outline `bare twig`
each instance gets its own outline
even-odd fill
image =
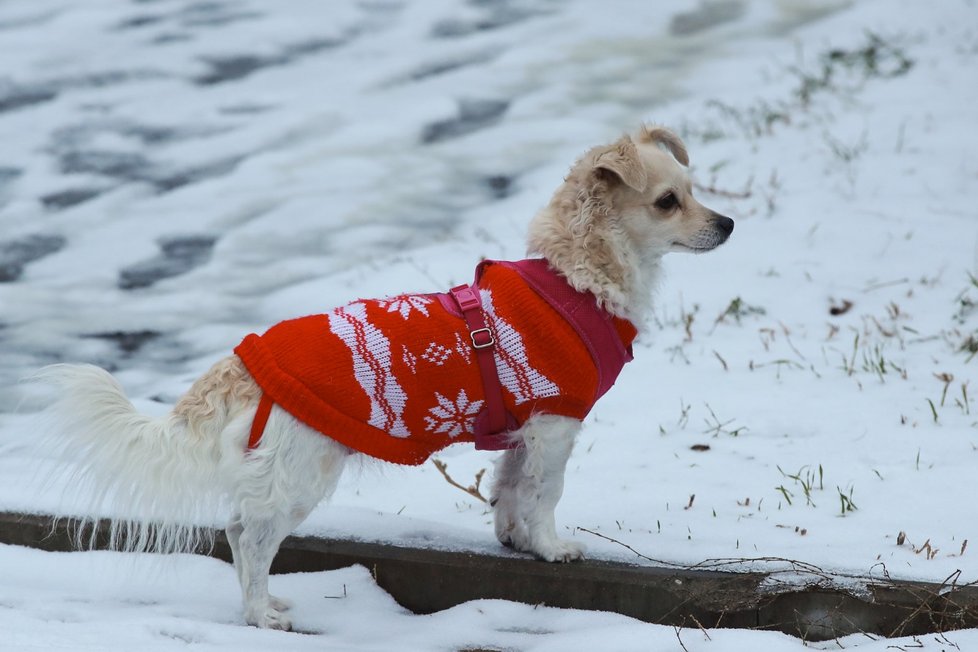
[[[680,634],[681,628],[678,626],[674,626],[675,632],[680,645],[684,652],[689,652],[685,645],[684,644],[680,636]]]
[[[666,566],[677,568],[685,568],[685,566],[668,561],[652,558],[640,552],[631,546],[621,541],[605,535],[577,525],[576,529],[609,541],[625,548],[642,559]]]
[[[323,598],[328,599],[343,599],[347,598],[347,587],[345,583],[342,586],[343,592],[342,590],[342,595],[324,595]]]
[[[724,371],[728,371],[729,369],[728,365],[724,358],[715,350],[713,350],[713,353],[718,360],[719,360],[723,367]]]
[[[482,469],[476,474],[474,484],[466,487],[454,480],[447,472],[447,464],[436,458],[432,460],[435,466],[440,472],[448,483],[481,501],[488,504],[488,499],[483,496],[480,491],[480,487],[481,481],[486,469]]]
[[[866,286],[862,291],[868,293],[880,289],[896,285],[906,284],[910,282],[910,278],[902,278],[894,280],[874,283]]]
[[[697,625],[708,641],[713,641],[706,629],[694,615],[690,614],[689,616],[693,621]]]

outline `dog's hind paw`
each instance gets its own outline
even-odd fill
[[[269,595],[269,605],[271,609],[280,612],[284,612],[289,610],[293,607],[293,603],[290,600]]]
[[[580,543],[556,539],[545,545],[538,545],[531,551],[543,561],[563,563],[580,560],[585,558],[586,546]]]
[[[257,614],[250,614],[246,615],[246,621],[251,625],[264,629],[270,629],[286,631],[292,631],[292,620],[279,610],[270,606]]]

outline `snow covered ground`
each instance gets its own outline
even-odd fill
[[[853,575],[978,582],[978,507],[970,488],[978,462],[978,388],[970,383],[978,341],[978,7],[974,1],[822,0],[636,2],[478,1],[245,2],[8,0],[0,5],[0,509],[45,512],[77,508],[57,487],[40,492],[28,481],[46,457],[32,439],[36,401],[15,382],[47,362],[87,360],[113,369],[141,409],[162,414],[199,374],[252,330],[364,296],[440,290],[469,279],[479,257],[519,258],[526,224],[580,152],[649,120],[672,126],[686,138],[701,201],[738,220],[732,240],[709,256],[671,256],[649,328],[615,388],[598,404],[571,461],[558,522],[595,557],[702,567],[778,569],[797,559],[851,582]],[[467,604],[433,616],[408,615],[376,587],[364,569],[274,578],[273,588],[296,599],[295,625],[315,637],[242,628],[231,569],[213,560],[182,557],[166,564],[109,553],[51,554],[0,546],[0,649],[390,649],[554,649],[795,650],[803,644],[772,633],[676,631],[606,614],[568,612],[497,602]],[[495,550],[490,516],[481,502],[451,487],[431,463],[419,469],[366,467],[348,474],[331,504],[316,511],[300,532],[472,550]],[[440,456],[455,479],[468,485],[492,458],[461,446]],[[919,639],[924,649],[978,649],[978,632]],[[918,643],[854,637],[840,643],[872,651]]]
[[[0,651],[69,650],[73,652],[164,652],[183,650],[245,652],[326,650],[340,652],[518,651],[523,652],[598,650],[637,652],[651,650],[701,652],[800,652],[811,649],[836,650],[842,648],[880,652],[891,649],[935,651],[972,650],[978,643],[978,630],[877,641],[860,634],[816,645],[777,632],[683,629],[652,625],[612,613],[565,610],[494,600],[473,601],[432,615],[413,615],[375,585],[367,568],[358,566],[331,572],[272,576],[272,591],[295,598],[294,616],[302,632],[287,633],[246,627],[240,621],[234,569],[210,558],[186,556],[162,562],[144,555],[124,557],[121,553],[46,553],[29,549],[0,546],[0,564],[5,576],[0,585]]]

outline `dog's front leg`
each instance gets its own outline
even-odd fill
[[[498,464],[496,481],[493,492],[497,538],[505,544],[510,544],[516,549],[534,554],[544,560],[566,562],[584,557],[585,545],[563,540],[557,537],[554,512],[563,490],[565,467],[581,424],[572,418],[549,415],[537,415],[529,419],[517,435],[522,437],[524,448],[506,452]]]
[[[520,514],[517,488],[523,476],[523,468],[526,458],[526,448],[522,446],[514,449],[506,450],[496,462],[493,487],[490,502],[493,508],[496,538],[504,545],[521,550],[527,549],[528,535],[524,515]]]

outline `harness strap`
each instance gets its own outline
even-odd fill
[[[482,311],[482,302],[477,288],[469,285],[461,285],[451,289],[450,294],[457,304],[468,327],[471,343],[475,353],[484,391],[487,416],[486,428],[483,433],[476,429],[476,448],[480,450],[499,450],[510,447],[510,443],[497,436],[507,431],[508,421],[494,355],[495,340],[493,331],[488,327]]]
[[[259,402],[250,433],[247,450],[254,450],[260,442],[270,414],[271,409],[274,403],[267,393],[263,393]]]

